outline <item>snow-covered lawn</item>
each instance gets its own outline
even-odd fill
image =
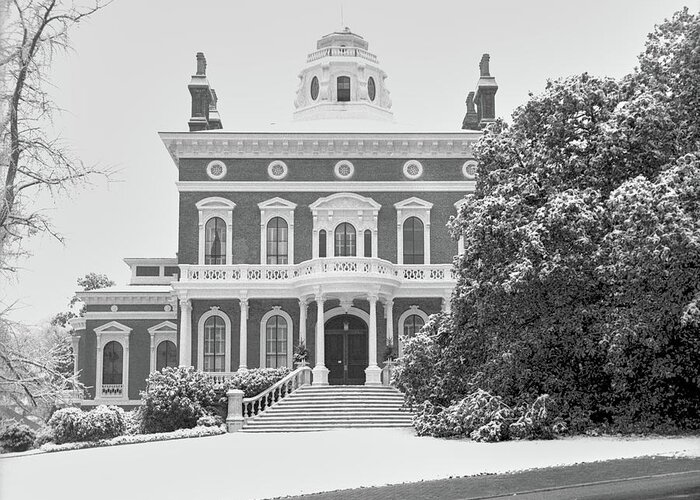
[[[477,474],[502,472],[585,462],[650,455],[700,456],[700,437],[662,438],[603,438],[583,437],[546,441],[521,441],[492,444],[414,436],[410,429],[359,429],[308,433],[260,434],[237,433],[220,436],[21,456],[0,459],[0,496],[1,500],[38,499],[157,499],[255,499],[366,486],[373,486]]]

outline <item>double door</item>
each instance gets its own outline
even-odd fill
[[[365,370],[368,365],[368,336],[366,331],[360,330],[331,330],[325,332],[325,365],[329,370],[329,385],[361,385],[365,383]]]

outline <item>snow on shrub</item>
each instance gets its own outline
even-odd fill
[[[257,368],[236,372],[232,377],[228,379],[223,390],[234,389],[241,389],[244,393],[244,397],[251,397],[256,396],[273,385],[291,372],[289,368],[285,367],[279,368]]]
[[[118,407],[101,405],[87,412],[71,407],[57,410],[52,416],[48,423],[51,428],[55,442],[60,443],[83,441],[95,441],[103,439],[107,439],[121,435],[125,432],[126,426],[124,414],[124,410]]]
[[[224,422],[222,418],[217,415],[207,415],[200,417],[197,421],[197,427],[217,427],[221,426]]]
[[[147,390],[140,393],[144,404],[141,410],[143,417],[143,429],[145,433],[165,432],[194,427],[200,417],[211,413],[217,404],[217,395],[214,389],[213,383],[205,374],[190,367],[180,367],[174,368],[168,367],[159,372],[152,373],[147,380]]]
[[[29,450],[32,446],[36,437],[34,432],[31,428],[24,424],[18,423],[11,423],[0,431],[0,445],[5,450],[9,452],[19,452]]]

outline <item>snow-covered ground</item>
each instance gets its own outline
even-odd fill
[[[197,499],[220,500],[260,499],[270,497],[470,475],[501,472],[612,459],[654,455],[700,456],[700,437],[664,438],[603,438],[581,437],[547,441],[520,441],[491,444],[413,436],[411,429],[360,429],[307,433],[271,434],[238,433],[212,437],[0,458],[0,500],[72,499]]]

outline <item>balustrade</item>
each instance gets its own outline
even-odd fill
[[[315,275],[338,274],[376,275],[406,281],[452,282],[457,278],[452,264],[406,264],[398,265],[382,259],[354,257],[332,257],[316,259],[293,265],[272,266],[268,265],[181,265],[181,282],[243,281],[254,282],[273,282],[290,281]]]
[[[374,63],[378,62],[377,56],[361,48],[347,47],[328,47],[326,48],[320,49],[308,55],[307,62],[312,62],[322,58],[330,56],[333,57],[359,57],[365,59]]]
[[[123,392],[123,384],[102,384],[102,388],[101,393],[103,397],[117,397],[122,396]]]

